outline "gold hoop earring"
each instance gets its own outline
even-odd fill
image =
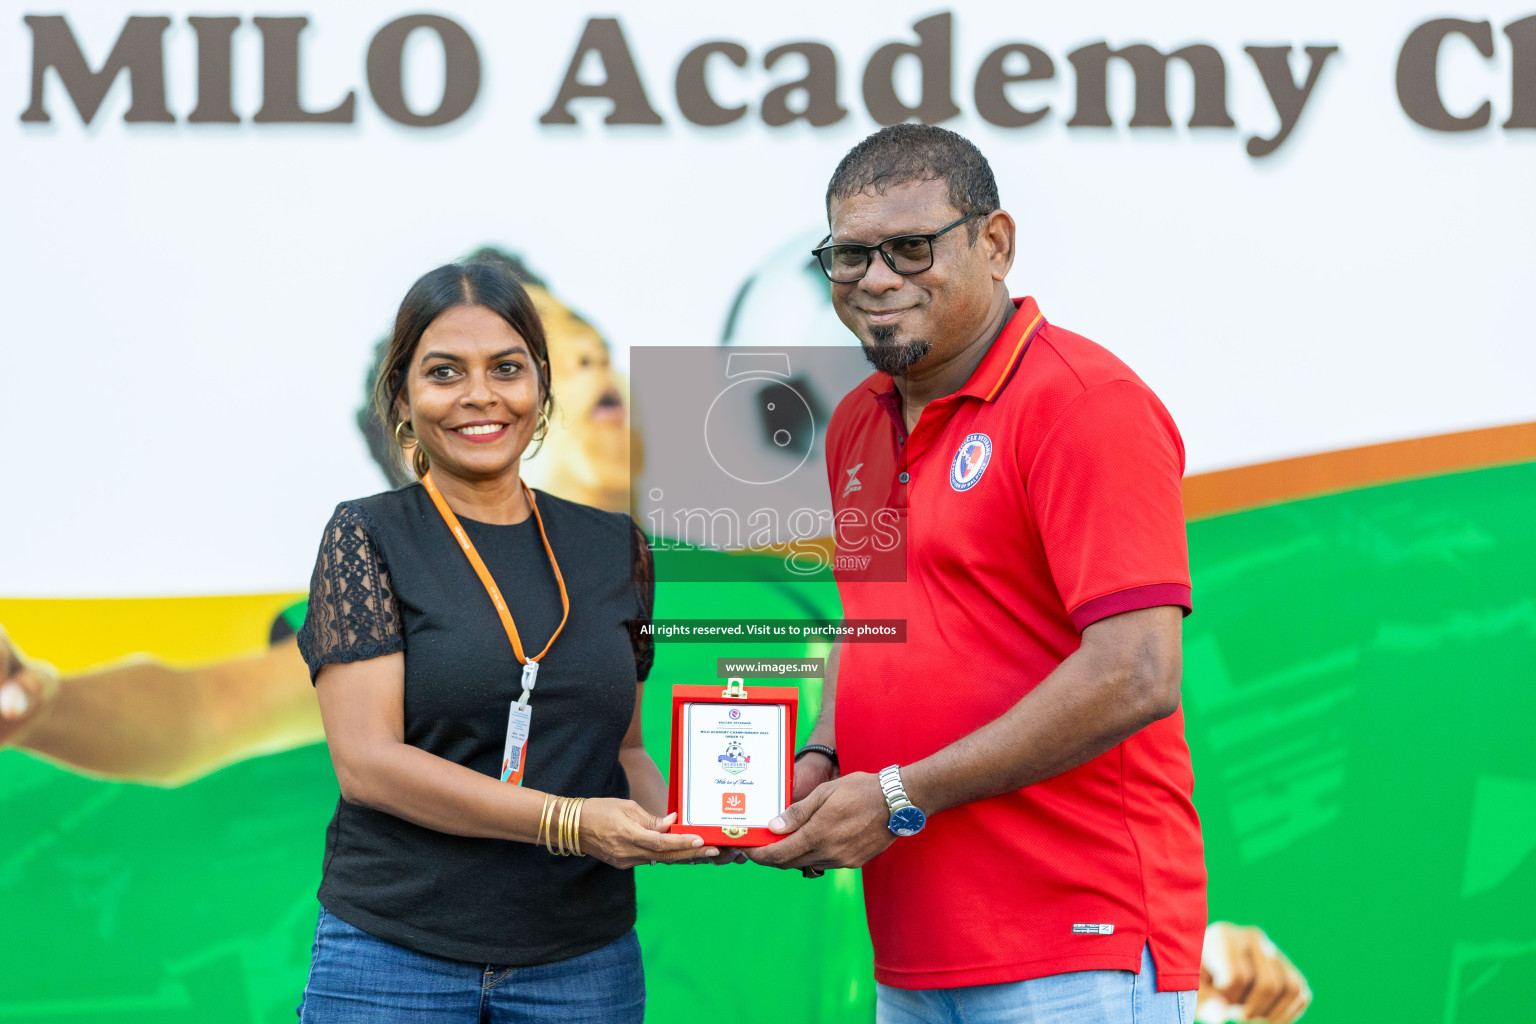
[[[394,437],[397,447],[404,448],[405,444],[401,437],[401,430],[407,425],[407,421],[400,421],[397,425],[394,431]]]

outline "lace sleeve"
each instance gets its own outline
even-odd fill
[[[359,661],[404,650],[399,612],[386,567],[367,533],[361,512],[350,505],[341,504],[326,527],[312,577],[307,616],[296,638],[313,679],[323,665]]]
[[[637,616],[627,622],[630,634],[638,681],[645,682],[654,661],[654,639],[648,628],[652,620],[655,584],[654,565],[650,544],[639,526],[631,522],[630,546],[631,558],[631,579],[637,602]]]

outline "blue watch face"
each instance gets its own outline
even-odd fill
[[[898,809],[891,814],[887,827],[896,835],[902,837],[914,835],[923,829],[927,820],[924,812],[915,806],[907,806]]]

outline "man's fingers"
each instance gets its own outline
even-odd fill
[[[769,826],[770,831],[781,835],[797,831],[806,823],[826,799],[826,788],[818,787],[805,799],[790,805],[781,814],[770,821]]]
[[[797,859],[810,853],[811,840],[802,833],[797,833],[785,839],[749,852],[749,857],[760,864],[775,867],[789,867],[802,866],[795,863]]]

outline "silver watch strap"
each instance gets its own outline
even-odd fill
[[[913,806],[905,791],[900,775],[900,765],[896,764],[883,769],[879,774],[879,780],[889,810],[892,814],[901,807]]]

